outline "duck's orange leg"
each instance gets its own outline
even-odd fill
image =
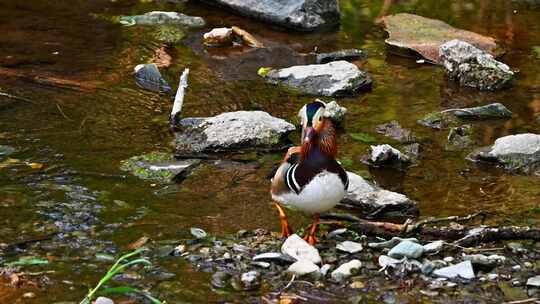
[[[319,214],[314,214],[313,219],[313,223],[309,226],[309,230],[308,234],[303,238],[311,245],[314,246],[317,242],[316,235],[317,229],[320,223],[320,219]]]
[[[278,210],[281,224],[282,232],[281,230],[282,237],[287,238],[292,234],[292,231],[290,227],[289,228],[288,220],[287,216],[283,209],[281,205],[277,203],[273,203],[273,204],[277,209]]]

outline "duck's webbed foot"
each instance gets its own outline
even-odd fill
[[[288,238],[292,233],[292,231],[289,225],[287,216],[283,209],[281,205],[277,203],[273,203],[273,204],[277,209],[279,213],[280,220],[281,226],[281,233],[283,238]]]

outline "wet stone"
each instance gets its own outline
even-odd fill
[[[141,15],[125,16],[121,16],[119,19],[121,24],[128,25],[159,25],[170,24],[179,25],[192,28],[197,28],[205,26],[205,21],[200,17],[189,16],[181,13],[175,12],[156,11],[152,11]]]
[[[453,40],[443,44],[440,48],[440,59],[449,77],[459,82],[461,86],[473,87],[482,90],[497,90],[509,86],[514,77],[514,74],[507,65],[496,60],[489,54],[464,41],[457,40]],[[501,107],[494,107],[489,110],[496,110],[501,113]],[[506,108],[505,115],[509,114]],[[486,112],[485,108],[482,112]]]
[[[252,0],[205,0],[205,2],[212,3],[222,6],[242,15],[296,30],[303,31],[312,31],[327,28],[331,28],[337,26],[340,22],[339,6],[336,0],[315,0],[311,1],[303,0],[292,0],[284,2],[277,0],[268,0],[264,1]]]
[[[175,140],[176,153],[180,155],[190,155],[211,152],[215,152],[249,150],[273,150],[285,147],[286,138],[289,133],[296,128],[291,124],[282,119],[274,117],[265,112],[259,111],[238,111],[236,112],[226,112],[213,117],[191,118],[187,118],[183,119],[176,125]]]
[[[395,167],[400,168],[410,163],[410,159],[398,150],[395,148],[387,144],[370,146],[370,155],[368,160],[368,164],[372,166],[383,167]]]
[[[378,133],[398,141],[401,143],[410,143],[416,141],[415,135],[409,130],[401,127],[398,121],[394,121],[396,120],[390,122],[376,126],[375,130]]]
[[[540,275],[538,276],[532,277],[527,280],[527,286],[535,287],[540,288]]]
[[[533,175],[540,172],[540,135],[529,133],[524,134],[510,135],[498,138],[492,146],[487,148],[482,148],[470,154],[467,158],[475,161],[482,161],[494,163],[502,165],[505,169],[513,172]]]
[[[362,50],[356,49],[344,49],[346,50],[341,50],[333,52],[327,53],[321,53],[316,55],[316,63],[321,64],[327,63],[329,62],[343,60],[350,61],[367,58],[367,52]]]
[[[200,164],[200,160],[176,160],[172,154],[160,152],[153,152],[142,155],[134,156],[121,162],[120,170],[127,171],[140,178],[164,183],[168,183],[183,179],[196,167]]]
[[[454,115],[460,118],[467,119],[490,119],[507,118],[511,118],[512,112],[507,109],[503,104],[499,103],[492,103],[487,105],[475,107],[458,109],[459,110],[454,111]]]
[[[427,253],[435,253],[441,251],[444,245],[444,241],[440,240],[438,240],[424,245],[424,252]]]
[[[462,126],[454,127],[450,129],[447,139],[446,150],[457,150],[467,148],[473,145],[474,141],[472,138],[473,130],[471,125],[464,125]]]
[[[137,65],[134,69],[135,73],[135,79],[138,86],[142,88],[153,92],[162,93],[171,92],[171,87],[167,82],[162,76],[158,68],[153,62],[149,64],[141,64]]]
[[[271,70],[264,75],[265,80],[271,83],[283,85],[287,87],[307,94],[323,96],[342,96],[353,95],[360,91],[371,88],[372,81],[370,76],[366,73],[362,71],[355,65],[346,61],[336,61],[325,64],[318,64],[297,66],[281,69]]]

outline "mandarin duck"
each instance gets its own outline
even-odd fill
[[[286,214],[281,205],[313,215],[313,223],[310,227],[305,238],[312,246],[318,241],[315,236],[319,222],[319,214],[332,208],[342,200],[346,193],[348,185],[348,177],[346,172],[336,160],[337,150],[334,125],[325,115],[325,103],[318,101],[304,105],[300,112],[302,127],[302,141],[300,147],[293,147],[289,149],[271,181],[271,194],[274,201],[274,205],[279,211],[283,237],[288,237],[291,233]]]

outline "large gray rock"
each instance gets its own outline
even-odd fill
[[[347,171],[349,181],[349,185],[347,193],[345,197],[340,203],[340,207],[353,208],[360,211],[364,215],[392,217],[406,217],[418,215],[418,209],[415,202],[402,194],[382,189],[368,182],[358,175]]]
[[[362,71],[355,65],[346,61],[336,61],[325,64],[319,64],[295,66],[282,69],[271,70],[263,76],[269,83],[279,84],[304,93],[323,96],[338,96],[351,95],[361,90],[370,88],[372,81],[368,74]]]
[[[182,155],[187,155],[208,152],[230,151],[243,150],[253,150],[257,149],[266,150],[279,149],[284,147],[284,141],[288,133],[295,129],[294,125],[261,111],[239,111],[235,112],[227,112],[213,117],[195,118],[186,118],[181,120],[176,127],[178,129],[175,133],[175,141],[176,153]]]
[[[500,164],[507,170],[519,173],[528,174],[540,174],[540,135],[536,134],[526,133],[525,134],[511,135],[499,138],[495,142],[491,147],[479,149],[468,156],[470,160],[494,162]]]
[[[512,116],[512,112],[506,108],[503,104],[499,103],[492,103],[487,105],[475,107],[458,109],[454,113],[457,117],[461,118],[472,119],[476,118],[479,119],[486,119],[509,118]]]
[[[203,0],[206,2],[220,5],[238,13],[238,14],[275,24],[296,30],[305,31],[311,31],[326,28],[333,27],[339,24],[340,16],[339,6],[337,0],[266,0],[262,1],[258,0]]]
[[[125,16],[121,16],[119,19],[122,24],[130,26],[131,25],[156,25],[171,24],[194,28],[203,27],[205,23],[204,19],[200,17],[195,17],[176,12],[154,11],[141,15]]]
[[[489,54],[464,41],[456,40],[452,40],[440,46],[440,59],[450,78],[459,81],[460,85],[477,88],[481,90],[497,90],[509,86],[514,77],[514,74],[507,65],[496,60]]]

